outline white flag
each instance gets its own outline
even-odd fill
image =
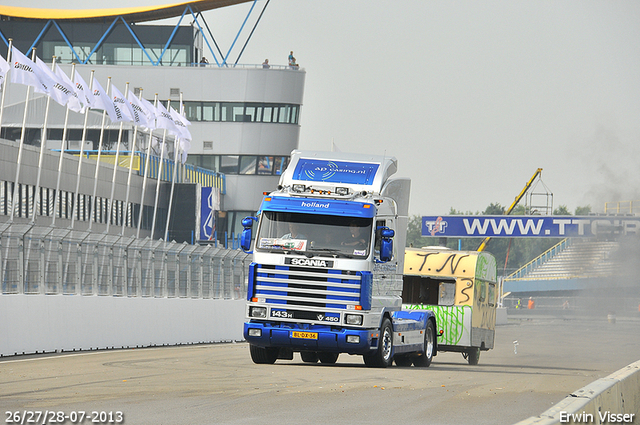
[[[10,74],[11,82],[26,85],[33,87],[35,91],[45,94],[49,94],[49,87],[41,80],[36,72],[36,65],[28,58],[23,54],[14,46],[12,46],[12,71]]]
[[[55,76],[58,77],[58,81],[53,87],[51,97],[59,103],[65,105],[54,98],[58,96],[61,100],[66,99],[66,104],[72,111],[84,113],[84,109],[75,88],[75,84],[66,75],[59,66],[55,66]],[[43,65],[46,67],[44,63],[37,58],[38,63],[41,67]]]
[[[69,91],[73,89],[70,87],[64,87],[63,81],[51,71],[48,65],[43,62],[39,57],[36,56],[34,72],[42,83],[47,87],[47,94],[55,101],[64,107],[69,99]]]
[[[129,95],[128,99],[134,115],[134,122],[136,125],[151,128],[154,126],[155,114],[147,110],[139,99],[129,90]]]
[[[112,84],[112,90],[111,99],[116,112],[117,117],[116,121],[134,122],[134,114],[132,109],[129,103],[123,94]]]
[[[0,56],[0,85],[4,84],[4,80],[8,71],[10,70],[10,66],[2,56]]]
[[[109,117],[112,122],[116,122],[117,118],[117,114],[112,101],[107,95],[104,90],[95,77],[94,76],[93,83],[93,107],[97,109],[102,109],[107,113]]]
[[[158,128],[156,124],[156,119],[159,113],[157,109],[154,107],[152,103],[143,98],[139,98],[140,102],[143,108],[147,111],[148,115],[152,117],[149,125],[148,128],[153,130],[154,129]]]
[[[181,162],[184,164],[186,161],[188,154],[189,151],[191,147],[191,144],[189,139],[179,139],[180,146],[181,152]]]
[[[181,138],[191,140],[192,138],[187,126],[191,124],[186,118],[179,114],[176,110],[171,107],[170,110],[170,114],[178,131],[177,135]]]
[[[172,117],[170,113],[165,109],[164,105],[160,102],[158,102],[156,110],[159,112],[156,116],[157,122],[157,128],[165,129],[175,134],[179,134],[179,131],[175,125]]]
[[[75,72],[74,83],[76,88],[76,92],[79,98],[83,108],[88,108],[93,107],[94,97],[90,91],[89,86],[80,75],[76,69]]]

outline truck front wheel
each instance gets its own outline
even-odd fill
[[[250,352],[252,361],[257,364],[274,364],[278,357],[279,352],[279,348],[269,347],[262,347],[250,344]]]
[[[391,364],[392,360],[393,336],[391,321],[387,318],[384,318],[380,330],[380,334],[378,342],[378,348],[375,353],[369,355],[367,354],[363,355],[364,362],[367,366],[372,367],[386,368]]]

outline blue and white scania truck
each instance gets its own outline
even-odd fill
[[[435,317],[431,311],[402,311],[403,268],[410,187],[410,179],[390,177],[398,170],[396,158],[337,152],[310,152],[294,150],[288,167],[282,175],[277,190],[265,196],[257,217],[248,217],[243,220],[244,229],[241,244],[249,252],[254,235],[253,261],[250,268],[244,337],[249,342],[251,357],[255,363],[273,363],[278,359],[292,360],[294,352],[299,352],[304,362],[336,363],[340,353],[362,355],[367,366],[387,367],[395,360],[398,365],[428,367],[437,350]],[[252,235],[255,221],[258,230]]]

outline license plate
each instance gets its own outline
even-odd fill
[[[317,340],[318,338],[318,334],[314,332],[291,331],[291,335],[290,333],[291,338],[308,339],[312,339]]]

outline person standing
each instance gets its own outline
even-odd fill
[[[528,309],[531,310],[535,308],[535,303],[532,297],[530,297],[528,301]]]
[[[262,64],[262,66],[264,69],[268,69],[270,68],[269,61],[270,60],[266,59],[265,60]]]

